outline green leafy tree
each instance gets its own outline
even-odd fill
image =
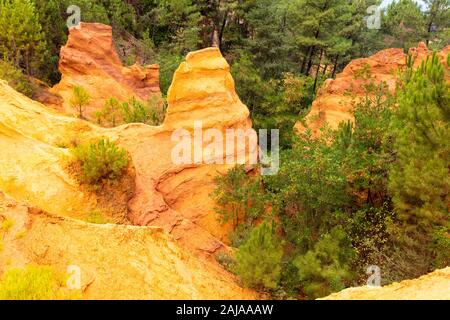
[[[22,70],[17,68],[8,61],[4,60],[0,60],[0,79],[6,80],[11,87],[25,95],[32,98],[35,92],[35,87],[28,77],[23,74]]]
[[[251,223],[257,218],[264,214],[265,204],[261,182],[258,178],[252,178],[247,176],[244,165],[233,167],[225,176],[218,175],[215,180],[216,187],[212,195],[217,204],[216,209],[224,223],[233,221],[234,227],[238,227],[240,223]]]
[[[352,96],[352,111],[355,119],[354,123],[343,123],[335,134],[334,144],[344,152],[343,167],[345,171],[349,185],[349,193],[358,198],[365,197],[365,204],[374,207],[381,207],[386,202],[390,201],[387,189],[387,182],[389,169],[394,157],[394,152],[392,148],[392,134],[389,130],[390,123],[395,102],[395,98],[390,93],[386,83],[378,82],[374,79],[369,66],[366,65],[356,72],[355,81],[362,81],[363,98]],[[362,201],[356,201],[362,205]]]
[[[102,110],[96,112],[96,117],[99,124],[105,124],[114,127],[117,125],[121,115],[121,106],[120,102],[116,99],[112,97],[106,101],[104,106]]]
[[[445,78],[445,67],[440,63],[437,55],[433,53],[433,56],[422,62],[421,66],[413,73],[411,78],[406,84],[399,98],[399,108],[394,120],[395,146],[397,153],[397,160],[391,169],[390,182],[390,190],[393,196],[393,200],[403,219],[421,225],[448,220],[448,211],[450,179],[448,164],[450,160],[450,143],[448,138],[450,134],[450,87]]]
[[[425,0],[426,11],[425,12],[426,19],[427,45],[430,45],[430,42],[433,42],[432,45],[438,48],[448,45],[450,39],[449,35],[450,23],[450,0]],[[437,45],[433,44],[437,42]]]
[[[23,69],[28,75],[33,75],[40,65],[46,55],[46,47],[45,36],[42,31],[42,27],[39,21],[39,17],[33,2],[29,0],[0,0],[0,56],[6,57],[10,61],[17,67]]]
[[[424,61],[417,70],[412,72],[400,92],[398,101],[399,107],[394,118],[392,128],[395,139],[396,161],[392,166],[389,178],[389,190],[392,196],[394,205],[401,223],[396,233],[396,240],[404,250],[397,252],[398,260],[403,259],[403,273],[415,276],[431,271],[432,267],[437,267],[437,261],[441,261],[443,268],[448,262],[448,258],[443,258],[438,252],[449,252],[448,241],[439,241],[445,233],[447,238],[450,233],[449,209],[450,197],[449,199],[450,177],[448,164],[450,163],[450,144],[448,138],[450,134],[450,93],[448,81],[445,80],[445,66],[439,62],[437,54]]]
[[[349,200],[346,190],[347,183],[345,173],[341,165],[342,159],[342,152],[328,143],[331,133],[325,133],[320,137],[314,139],[309,132],[297,139],[292,150],[287,150],[281,153],[280,168],[278,175],[265,177],[265,184],[273,197],[274,209],[279,215],[281,219],[281,225],[286,235],[286,239],[301,250],[308,250],[311,246],[327,228],[328,223],[333,223],[332,212],[347,205]]]
[[[133,96],[129,101],[122,104],[121,110],[122,118],[125,123],[143,123],[151,125],[159,125],[163,122],[165,114],[166,109],[166,105],[164,101],[158,98],[150,99],[146,102],[140,101]]]
[[[305,254],[297,257],[293,263],[298,269],[298,278],[301,284],[302,290],[310,299],[319,298],[344,289],[346,285],[354,276],[351,271],[351,264],[355,256],[349,239],[341,227],[335,227],[331,232],[326,234],[316,243],[312,249]]]
[[[388,6],[387,11],[382,23],[383,32],[388,35],[389,43],[389,47],[402,47],[406,49],[417,46],[420,41],[425,39],[426,35],[426,22],[425,17],[416,1],[410,0],[401,0],[399,1],[393,2]]]
[[[79,114],[79,118],[83,119],[84,117],[83,112],[86,107],[89,103],[90,101],[90,97],[88,93],[83,87],[79,86],[74,86],[73,91],[70,101],[71,106],[77,110]]]
[[[236,255],[236,272],[242,279],[245,285],[251,287],[259,289],[276,289],[281,273],[281,260],[283,256],[283,251],[282,242],[276,234],[274,224],[270,225],[268,222],[264,222],[253,229],[248,239],[239,249]]]

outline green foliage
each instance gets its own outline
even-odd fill
[[[425,227],[433,223],[448,221],[448,211],[450,180],[449,170],[450,156],[450,105],[450,86],[444,77],[444,67],[439,62],[435,53],[432,57],[423,62],[419,68],[412,74],[410,81],[406,83],[399,97],[399,108],[395,115],[393,130],[395,137],[395,148],[397,152],[397,160],[391,169],[389,187],[395,205],[402,219],[409,222]]]
[[[230,221],[234,222],[236,228],[241,222],[245,224],[250,224],[264,213],[265,203],[262,193],[262,188],[261,181],[257,178],[253,179],[247,176],[244,165],[233,167],[225,176],[218,175],[215,180],[216,187],[212,195],[217,204],[216,210],[219,214],[223,222],[226,223]]]
[[[71,106],[76,109],[79,114],[79,118],[84,119],[83,112],[85,108],[89,103],[90,102],[90,98],[89,94],[83,87],[79,86],[75,86],[73,89],[72,98],[71,96],[70,102]]]
[[[124,171],[128,165],[129,160],[126,151],[107,139],[102,139],[98,141],[80,144],[72,149],[71,150],[81,169],[78,176],[79,180],[90,185],[98,185],[105,182],[110,183],[118,180],[123,175]]]
[[[84,220],[90,223],[97,224],[104,224],[108,223],[108,220],[107,220],[102,212],[98,210],[93,210],[95,211],[88,212],[85,217]]]
[[[391,39],[390,46],[400,46],[406,49],[417,45],[420,40],[426,36],[426,24],[425,17],[421,11],[419,5],[414,0],[401,0],[399,1],[393,2],[388,6],[386,14],[383,21],[383,27],[385,32]]]
[[[354,267],[358,270],[363,270],[370,265],[375,265],[382,266],[386,277],[390,272],[388,267],[384,268],[384,258],[380,253],[388,254],[390,241],[392,240],[391,229],[395,222],[396,217],[394,211],[386,204],[381,207],[375,207],[367,206],[357,211],[347,218],[345,228],[352,242],[352,245],[358,258]],[[361,278],[367,278],[364,273]]]
[[[33,97],[35,91],[35,87],[29,80],[22,72],[21,70],[16,68],[11,64],[7,61],[0,60],[0,79],[6,80],[11,87],[25,95],[29,97]]]
[[[389,129],[391,119],[395,101],[391,95],[387,86],[384,82],[376,83],[370,71],[370,67],[366,66],[356,72],[355,78],[363,81],[364,95],[362,99],[353,97],[353,105],[354,123],[342,123],[335,135],[334,146],[343,151],[343,168],[345,172],[354,197],[365,197],[365,203],[371,206],[380,207],[388,200],[387,187],[388,172],[394,157],[391,144],[392,136]],[[360,198],[359,204],[364,205]]]
[[[166,108],[166,104],[158,98],[151,99],[146,103],[141,102],[134,97],[132,97],[129,101],[122,104],[121,110],[122,118],[125,123],[143,123],[151,125],[159,125],[163,122],[165,114]]]
[[[326,234],[314,245],[313,249],[295,259],[294,264],[298,269],[298,278],[302,285],[302,291],[306,294],[308,298],[315,298],[322,297],[334,292],[344,289],[346,284],[354,277],[350,269],[354,254],[351,244],[347,236],[341,227],[337,227],[332,229],[330,233]]]
[[[161,51],[156,58],[156,62],[160,65],[160,89],[163,94],[167,95],[170,86],[172,82],[173,75],[175,71],[183,60],[183,56],[178,53],[174,53],[168,50],[161,50]]]
[[[324,225],[330,222],[331,213],[339,207],[345,207],[349,200],[346,191],[346,178],[340,165],[342,157],[340,151],[327,143],[330,135],[325,133],[319,138],[313,138],[309,132],[298,139],[292,150],[288,150],[281,153],[280,168],[278,175],[265,178],[266,185],[273,196],[274,209],[278,212],[281,218],[282,226],[286,233],[286,238],[296,245],[308,249],[313,242],[317,240]]]
[[[66,276],[56,271],[51,266],[41,266],[29,265],[23,269],[11,269],[5,272],[0,279],[0,300],[43,300],[66,299],[75,299],[82,296],[80,292],[70,292],[64,287],[66,278]]]
[[[46,42],[35,6],[33,1],[27,0],[0,0],[0,56],[5,57],[16,67],[20,68],[30,75],[34,74],[39,65],[43,64],[46,53]]]
[[[236,255],[236,272],[241,278],[244,284],[247,286],[260,289],[275,289],[279,280],[281,271],[281,261],[283,254],[282,242],[276,234],[274,224],[270,225],[268,222],[264,222],[253,229],[248,239],[239,249]]]
[[[66,22],[61,13],[66,11],[67,6],[64,6],[62,0],[33,0],[39,18],[39,22],[42,27],[42,33],[45,38],[47,52],[45,58],[38,66],[38,72],[39,78],[50,84],[54,84],[60,82],[60,75],[58,69],[58,65],[60,49],[67,42],[67,31]]]
[[[426,4],[427,9],[425,12],[426,27],[427,35],[427,44],[434,49],[441,49],[447,45],[448,45],[450,37],[450,0],[423,0]]]
[[[120,102],[116,99],[112,97],[105,102],[104,108],[99,111],[95,113],[97,120],[97,122],[102,125],[106,125],[114,127],[117,125],[121,114],[121,106]]]
[[[434,256],[433,267],[437,269],[445,267],[450,265],[450,226],[444,226],[442,227],[436,228],[433,234],[433,250]]]
[[[215,260],[227,270],[231,272],[233,272],[235,267],[236,261],[231,255],[225,252],[217,252],[214,256]]]

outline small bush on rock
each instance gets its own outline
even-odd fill
[[[83,183],[86,183],[92,185],[98,185],[105,182],[110,183],[118,180],[123,174],[125,169],[128,165],[128,157],[126,151],[107,139],[102,139],[96,142],[83,143],[73,148],[72,152],[80,166],[79,180]]]

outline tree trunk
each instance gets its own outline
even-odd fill
[[[426,44],[428,48],[430,40],[432,25],[433,25],[433,21],[431,20],[428,25],[427,31],[427,35]]]
[[[214,47],[220,48],[220,40],[219,31],[216,25],[214,23],[213,33],[212,31],[211,40],[211,46]]]
[[[315,94],[317,86],[318,78],[320,74],[321,61],[323,56],[323,50],[321,50],[319,58],[319,61],[317,66],[317,70],[314,82],[313,90],[314,94]]]
[[[308,76],[310,72],[312,66],[312,62],[314,54],[316,47],[315,45],[314,45],[310,47],[308,58],[308,63],[305,75]],[[315,34],[315,39],[316,41],[319,37],[320,33],[320,29],[321,28],[317,29],[317,30]]]
[[[333,67],[332,78],[335,78],[337,69],[338,59],[339,59],[339,55],[336,55],[335,59],[333,64],[335,65]]]

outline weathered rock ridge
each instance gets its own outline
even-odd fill
[[[59,66],[62,77],[60,82],[50,90],[63,98],[63,110],[69,114],[75,114],[74,109],[69,105],[74,86],[78,85],[84,88],[92,98],[86,111],[86,116],[91,117],[93,112],[102,108],[109,97],[113,97],[121,101],[126,101],[133,96],[141,100],[147,100],[152,96],[160,97],[159,80],[159,65],[151,65],[143,67],[137,64],[127,67],[122,65],[114,45],[111,26],[97,23],[81,23],[79,27],[70,28],[67,44],[61,48]]]
[[[0,253],[0,274],[10,268],[21,268],[28,264],[48,265],[65,274],[69,265],[80,267],[82,299],[252,299],[256,298],[253,292],[240,288],[236,283],[236,279],[216,264],[207,260],[198,258],[182,248],[158,227],[143,227],[107,224],[103,225],[92,224],[69,218],[48,214],[25,203],[18,202],[0,193],[0,223],[5,219],[11,219],[16,223],[6,234],[2,235],[3,249]]]
[[[98,200],[94,195],[79,187],[76,182],[64,169],[64,159],[71,156],[66,146],[71,139],[81,140],[104,136],[115,141],[129,152],[136,174],[136,191],[129,204],[129,218],[132,224],[158,226],[174,236],[182,244],[201,253],[211,254],[223,247],[230,227],[222,225],[214,211],[214,203],[210,197],[216,176],[227,171],[233,164],[173,164],[172,151],[178,141],[172,141],[173,130],[183,128],[191,132],[195,121],[202,121],[203,129],[215,128],[222,132],[229,128],[242,129],[251,129],[248,110],[239,99],[234,89],[234,82],[229,71],[229,66],[218,49],[211,48],[190,53],[175,73],[173,83],[169,91],[167,116],[162,126],[152,127],[141,124],[130,124],[108,129],[98,127],[88,122],[60,115],[39,103],[29,99],[11,89],[6,83],[0,81],[0,145],[3,149],[0,165],[1,172],[0,189],[19,200],[27,200],[30,204],[50,213],[78,217],[97,209]],[[258,152],[252,148],[251,153]]]
[[[227,171],[233,164],[194,164],[178,165],[173,162],[172,151],[177,142],[172,139],[173,130],[183,128],[192,133],[195,121],[202,121],[203,129],[215,128],[222,132],[230,128],[251,129],[248,110],[239,99],[234,89],[234,82],[229,71],[229,66],[218,49],[211,48],[190,53],[175,74],[173,83],[169,91],[167,116],[163,125],[156,127],[140,124],[129,124],[114,128],[101,128],[89,122],[60,114],[54,110],[28,98],[17,92],[0,79],[0,191],[20,202],[49,213],[37,217],[29,231],[32,240],[23,245],[22,249],[33,250],[40,242],[43,247],[36,249],[45,257],[24,259],[33,262],[60,265],[74,259],[87,269],[87,274],[93,273],[99,262],[89,261],[89,254],[93,254],[92,259],[102,259],[97,254],[108,256],[116,249],[123,245],[123,263],[117,263],[117,276],[95,275],[99,280],[88,297],[99,298],[99,291],[107,285],[105,281],[117,281],[127,274],[135,272],[132,266],[125,268],[126,263],[135,264],[130,256],[141,254],[146,247],[155,247],[153,236],[146,240],[144,235],[155,234],[144,226],[157,227],[165,235],[159,235],[177,247],[173,254],[160,249],[160,261],[149,261],[151,253],[142,253],[152,269],[152,263],[157,263],[161,276],[154,276],[164,289],[154,289],[159,293],[144,295],[143,291],[153,287],[147,283],[132,296],[129,290],[123,297],[169,298],[167,285],[194,279],[194,284],[188,284],[170,297],[189,298],[246,298],[254,295],[234,285],[234,279],[209,258],[211,254],[226,248],[223,242],[229,229],[220,222],[214,211],[214,204],[210,197],[216,176]],[[128,216],[131,223],[144,228],[110,225],[98,226],[77,222],[71,218],[81,219],[98,207],[99,200],[95,194],[80,186],[64,167],[71,155],[68,146],[72,140],[81,141],[99,137],[107,137],[126,149],[130,155],[135,172],[135,192],[129,204]],[[203,273],[210,280],[206,281],[197,271],[175,270],[164,279],[163,269],[178,268],[180,262],[175,261],[184,250],[189,251],[195,261],[193,268],[197,270],[212,269],[210,274]],[[214,295],[209,290],[214,287],[215,278],[228,283]],[[136,277],[143,278],[150,276],[146,267],[139,265]],[[67,257],[58,262],[63,246],[72,248]],[[123,244],[120,239],[124,236],[137,239]],[[138,288],[142,283],[130,281],[129,288]],[[104,246],[111,235],[112,244]],[[126,271],[123,276],[120,271],[123,267]],[[91,248],[83,254],[84,247]],[[117,256],[110,261],[122,259]],[[164,256],[168,257],[168,262],[164,262]]]
[[[362,70],[367,64],[370,68],[371,75],[375,84],[385,82],[391,92],[395,92],[398,73],[406,67],[406,55],[402,49],[385,49],[370,57],[352,60],[335,79],[327,79],[318,92],[317,97],[313,103],[309,114],[305,117],[304,122],[297,122],[295,128],[297,132],[304,132],[307,128],[312,130],[313,134],[317,134],[326,122],[332,129],[336,129],[342,121],[353,121],[353,117],[351,113],[352,103],[352,99],[364,96],[363,85],[367,82],[363,79],[356,77],[358,71]],[[428,49],[424,43],[420,43],[418,47],[410,49],[410,52],[415,58],[414,66],[416,67],[428,56],[432,53]],[[450,46],[447,47],[438,53],[441,60],[446,61],[447,56],[450,52]]]
[[[329,300],[450,300],[450,267],[435,271],[416,279],[402,281],[398,283],[394,283],[380,288],[364,286],[366,287],[349,288],[337,293],[332,294],[329,296],[322,299]]]

